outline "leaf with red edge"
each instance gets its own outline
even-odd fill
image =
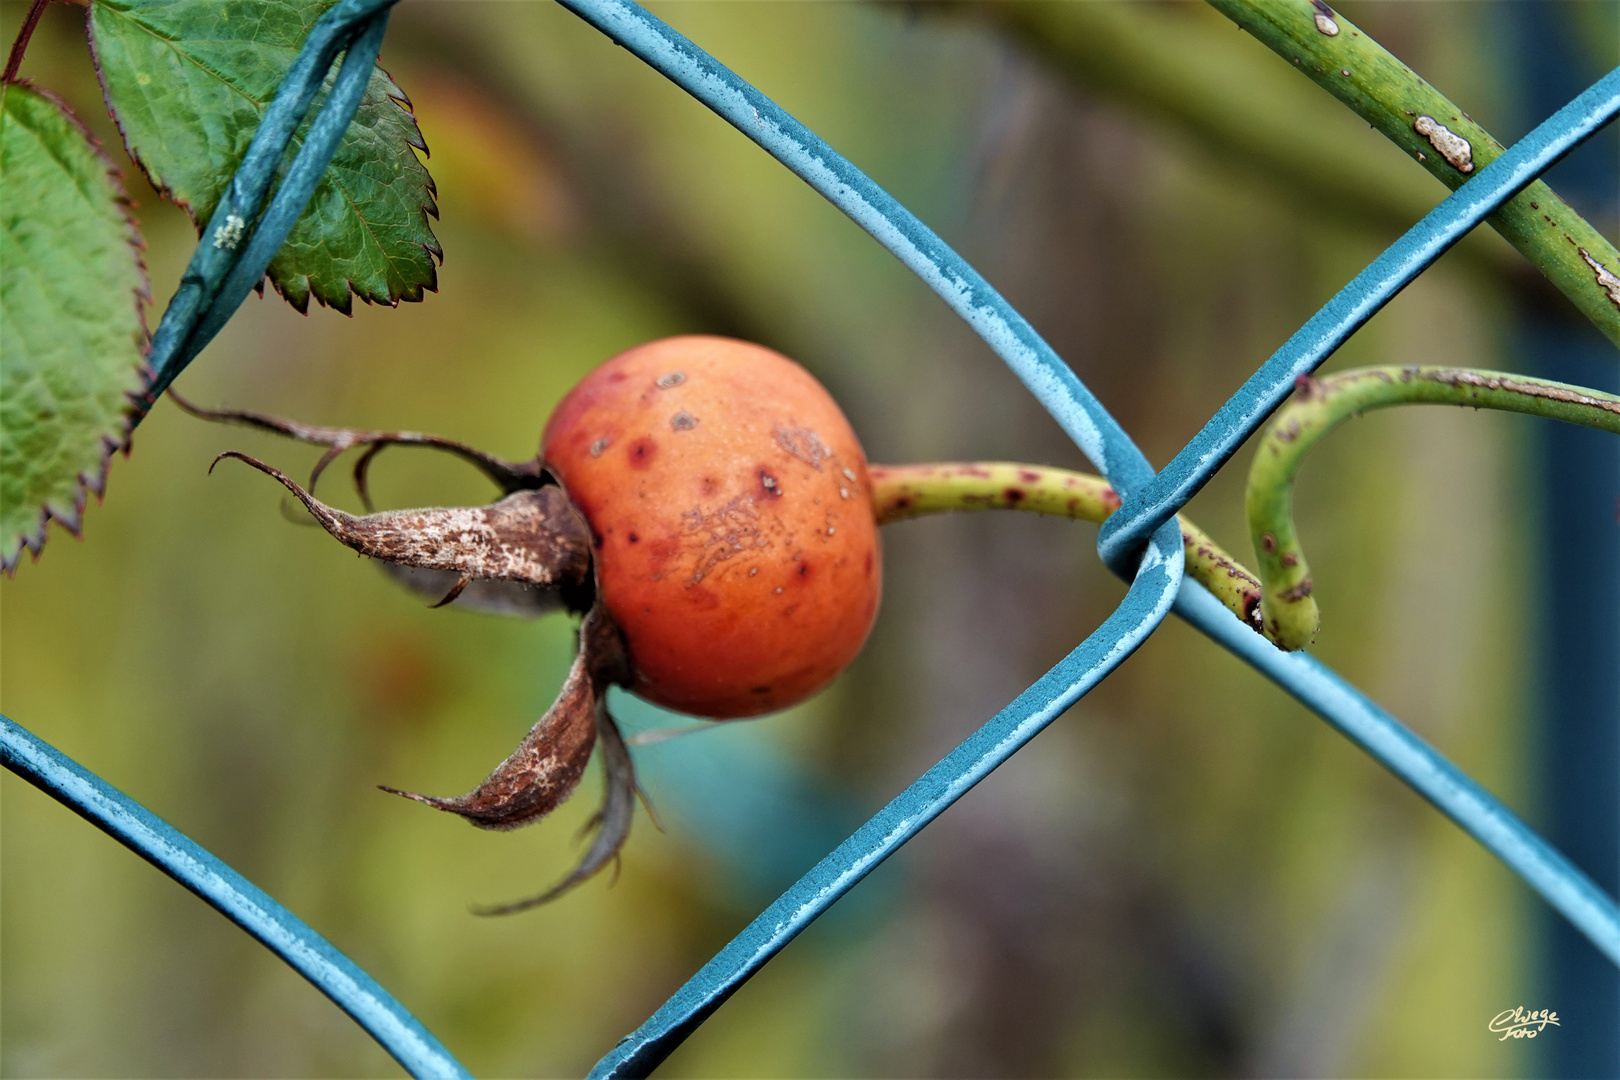
[[[128,445],[133,396],[144,392],[146,331],[143,316],[147,286],[140,241],[115,169],[85,129],[60,102],[25,82],[0,84],[0,566],[11,572],[25,547],[38,556],[51,518],[78,534],[87,492],[102,493],[112,452]]]

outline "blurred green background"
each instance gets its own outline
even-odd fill
[[[238,867],[370,971],[480,1076],[580,1076],[796,875],[1093,629],[1123,591],[1096,563],[1093,527],[1010,515],[924,519],[887,530],[884,610],[866,652],[829,692],[793,711],[636,751],[665,832],[640,815],[616,884],[603,876],[537,912],[491,921],[466,908],[534,893],[564,873],[598,792],[596,774],[555,818],[515,834],[489,834],[375,791],[379,782],[440,794],[467,790],[510,750],[555,694],[572,652],[572,626],[428,609],[319,531],[290,521],[270,480],[212,456],[240,448],[299,475],[315,450],[188,418],[165,402],[140,429],[78,543],[56,528],[40,561],[1,586],[0,708]],[[1493,1014],[1535,1001],[1538,900],[1479,847],[1309,713],[1173,619],[1125,667],[912,843],[722,1008],[660,1076],[1514,1076],[1536,1068],[1527,1046],[1486,1032]],[[874,462],[1009,458],[1088,468],[1050,419],[964,326],[867,237],[735,131],[567,12],[549,3],[410,0],[396,11],[382,60],[415,102],[442,200],[440,290],[418,305],[299,316],[277,298],[252,299],[178,385],[191,399],[342,425],[436,431],[515,459],[531,455],[550,406],[585,372],[620,349],[673,332],[720,332],[762,341],[802,361],[842,402]],[[949,6],[683,2],[653,8],[825,137],[957,246],[1052,343],[1161,464],[1251,370],[1444,190],[1308,81],[1202,5]],[[1326,623],[1316,652],[1533,821],[1526,604],[1528,420],[1447,410],[1398,410],[1361,419],[1311,458],[1298,497]],[[0,780],[0,1070],[7,1076],[386,1076],[397,1067],[328,1001],[200,901],[9,773]],[[1412,286],[1329,363],[1513,366],[1502,342],[1520,266],[1495,236],[1475,236]],[[1323,147],[1319,167],[1365,181],[1365,204],[1329,204],[1135,96],[1116,74],[1041,45],[1050,18],[1146,41],[1165,59],[1257,102],[1236,121],[1277,144]],[[1495,3],[1347,3],[1347,14],[1505,139],[1522,133]],[[76,8],[52,5],[22,70],[62,95],[124,165],[149,245],[155,323],[196,234],[130,167],[99,99]],[[482,504],[489,486],[455,461],[393,449],[372,474],[381,505]],[[1191,504],[1193,517],[1241,554],[1243,454]],[[1589,4],[1595,68],[1613,66],[1612,5]],[[618,711],[636,729],[671,721],[627,697]],[[322,491],[354,510],[337,470]],[[6,42],[27,5],[3,5]]]

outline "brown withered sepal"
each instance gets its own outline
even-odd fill
[[[395,564],[458,573],[459,580],[444,602],[448,602],[471,580],[513,581],[536,587],[566,589],[582,586],[589,579],[591,559],[590,533],[564,492],[554,485],[520,491],[486,507],[425,508],[354,515],[329,507],[275,468],[240,452],[228,451],[219,457],[238,459],[277,479],[302,502],[319,524],[342,543],[365,555]]]
[[[629,681],[628,663],[618,631],[599,604],[587,614],[581,626],[578,652],[561,692],[546,714],[535,724],[518,748],[475,789],[457,797],[432,797],[384,786],[384,790],[457,815],[483,829],[508,830],[535,822],[562,803],[575,789],[594,747],[599,741],[606,778],[604,802],[589,825],[597,831],[591,846],[576,868],[558,884],[538,896],[479,911],[480,915],[509,914],[545,903],[595,874],[616,857],[630,831],[638,789],[628,749],[605,705],[608,686]]]
[[[517,749],[474,790],[458,797],[432,797],[385,787],[390,792],[457,814],[480,828],[499,830],[513,829],[540,819],[565,800],[577,784],[588,761],[606,713],[606,686],[623,679],[623,650],[606,614],[597,606],[582,623],[580,647],[566,679],[554,703],[524,738]]]
[[[311,488],[326,466],[347,448],[368,447],[355,466],[355,483],[369,509],[365,480],[368,463],[388,444],[420,445],[447,451],[475,464],[508,494],[490,506],[401,510],[354,515],[330,507],[276,469],[248,455],[230,450],[218,457],[238,459],[275,478],[294,495],[325,530],[348,547],[380,561],[409,587],[420,590],[452,583],[438,606],[452,602],[471,586],[485,607],[530,615],[559,606],[584,612],[577,656],[556,700],[515,749],[478,787],[459,797],[434,797],[383,786],[383,790],[456,814],[481,829],[510,830],[543,818],[573,794],[595,748],[600,746],[606,781],[603,804],[587,826],[596,833],[581,862],[561,882],[539,895],[479,912],[492,915],[526,910],[557,897],[615,860],[629,833],[639,792],[629,751],[606,705],[608,687],[628,684],[631,673],[620,633],[593,593],[591,533],[574,505],[538,462],[513,464],[437,436],[318,427],[242,410],[204,410],[180,401],[182,407],[207,419],[245,424],[328,447],[311,475]]]

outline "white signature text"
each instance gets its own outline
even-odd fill
[[[1501,1032],[1499,1041],[1504,1041],[1509,1038],[1534,1038],[1544,1030],[1547,1025],[1561,1026],[1557,1013],[1551,1010],[1527,1011],[1522,1006],[1502,1012],[1493,1018],[1489,1025],[1489,1030],[1494,1033]]]

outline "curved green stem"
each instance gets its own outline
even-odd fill
[[[1505,148],[1446,97],[1322,0],[1207,0],[1215,8],[1343,102],[1453,190],[1500,155]],[[1613,342],[1620,345],[1620,252],[1539,179],[1491,215],[1488,221]]]
[[[1016,463],[982,462],[870,467],[875,517],[880,525],[927,514],[955,511],[1013,509],[1100,523],[1121,505],[1121,499],[1102,477],[1051,467]],[[1229,610],[1260,631],[1260,580],[1184,517],[1180,517],[1187,574],[1210,590]]]
[[[1250,531],[1260,571],[1264,633],[1284,649],[1297,650],[1311,643],[1320,622],[1310,572],[1298,541],[1291,514],[1293,480],[1305,452],[1341,422],[1367,410],[1405,404],[1442,404],[1519,412],[1597,428],[1620,434],[1620,398],[1594,390],[1504,373],[1466,369],[1382,367],[1350,371],[1320,380],[1301,377],[1292,400],[1280,410],[1259,446],[1249,473],[1246,504]]]

